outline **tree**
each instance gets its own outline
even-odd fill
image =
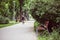
[[[24,2],[24,0],[19,0],[20,6],[20,21],[23,21],[21,20],[22,18],[23,13],[22,9]]]
[[[48,0],[50,1],[46,0],[36,0],[28,2],[29,6],[26,8],[30,8],[29,9],[31,13],[31,14],[35,20],[41,24],[44,24],[47,19],[49,22],[48,26],[50,26],[48,28],[50,33],[50,30],[53,30],[50,28],[57,26],[59,24],[60,26],[60,10],[59,12],[60,8],[60,0]]]
[[[4,0],[1,0],[0,3],[0,18],[9,18],[11,20],[13,20],[13,17],[15,20],[15,15],[17,14],[17,10],[19,10],[18,5],[19,7],[18,0],[6,0],[8,1]],[[6,20],[4,19],[1,21]],[[15,6],[15,4],[16,4],[16,5]],[[18,15],[19,15],[19,14],[18,13]],[[1,17],[1,16],[2,16],[3,17]]]

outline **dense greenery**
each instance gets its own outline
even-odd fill
[[[11,19],[16,20],[23,18],[21,17],[23,14],[24,12],[25,14],[28,13],[26,14],[30,13],[35,20],[40,23],[40,24],[45,22],[47,20],[54,22],[59,24],[60,22],[60,0],[48,0],[50,1],[46,0],[9,0],[5,1],[4,0],[0,1],[0,21],[3,23],[4,20],[6,22],[6,20],[10,21],[7,19],[13,20]],[[2,20],[1,18],[2,16]],[[4,19],[4,18],[5,18],[6,19]],[[8,21],[8,23],[9,23],[9,22]],[[53,24],[54,24],[54,23],[53,22]]]
[[[56,31],[55,31],[50,34],[46,36],[46,34],[43,36],[38,36],[38,40],[60,40],[60,34]]]
[[[36,32],[36,28],[40,25],[36,20],[34,23],[34,29]]]
[[[35,30],[37,26],[38,27],[40,24],[44,24],[46,20],[49,20],[49,23],[51,20],[51,24],[49,26],[52,24],[53,24],[52,27],[58,26],[59,28],[60,24],[60,0],[0,0],[0,27],[3,27],[11,24],[8,24],[10,20],[15,20],[13,21],[17,20],[15,21],[21,21],[22,15],[26,15],[25,16],[27,15],[28,18],[28,15],[26,14],[31,14],[32,16],[36,21],[34,24],[34,26]],[[54,32],[50,35],[48,35],[48,37],[44,35],[43,37],[39,37],[40,39],[38,40],[46,40],[44,39],[48,40],[60,40],[59,37],[60,37],[58,33],[59,32]],[[58,29],[58,31],[59,31],[59,30]],[[58,36],[58,39],[57,38]],[[56,38],[57,39],[55,39],[55,38]]]
[[[60,7],[60,2],[59,4],[60,1],[53,1],[51,0],[51,2],[47,1],[47,2],[41,0],[37,0],[35,4],[35,6],[32,11],[32,13],[31,13],[34,18],[39,22],[40,22],[40,23],[45,21],[46,20],[52,20],[56,22],[60,22],[60,21],[59,17],[60,19],[60,10],[59,12],[60,8],[59,5]],[[59,20],[58,20],[58,19],[59,19]]]
[[[35,25],[34,28],[37,29],[35,28],[39,26],[39,22],[41,24],[42,22],[42,24],[47,20],[51,20],[53,24],[55,24],[53,22],[57,23],[54,27],[53,25],[54,28],[56,25],[60,25],[60,0],[38,0],[33,3],[30,4],[34,6],[33,7],[31,10],[31,14],[36,21],[34,25]],[[38,40],[60,40],[59,36],[60,38],[59,31],[60,30],[56,31],[55,31],[50,34],[49,33],[45,31],[45,34],[43,31],[42,35],[44,36],[39,35],[39,36]],[[48,35],[46,37],[46,32]],[[59,27],[60,27],[60,26],[57,26]],[[57,30],[57,29],[56,28],[56,30]],[[43,35],[43,33],[44,33],[44,34]]]
[[[29,1],[24,0],[23,2],[23,0],[1,0],[0,3],[0,16],[2,16],[6,18],[6,17],[10,19],[11,20],[13,20],[20,21],[22,17],[23,13],[25,13],[25,15],[29,16],[28,15],[27,11],[25,11],[25,6],[23,5],[27,5],[25,3],[25,1],[28,2]],[[26,9],[27,9],[27,8],[26,7]],[[26,13],[27,13],[27,14],[26,15]]]
[[[9,23],[9,19],[6,17],[0,16],[0,24],[8,24]]]
[[[50,23],[54,25],[50,25],[53,27],[59,25],[60,25],[60,0],[48,0],[50,1],[46,0],[28,0],[30,1],[26,0],[24,5],[23,8],[24,10],[28,10],[29,12],[36,21],[41,24],[44,24],[46,20],[49,20]]]
[[[19,1],[18,0],[2,0],[0,1],[0,23],[9,23],[9,20],[16,20],[16,16],[18,17],[17,15],[19,15],[18,11],[19,12]],[[16,14],[18,14],[16,15]]]

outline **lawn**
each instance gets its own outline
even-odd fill
[[[9,24],[0,24],[0,28],[1,28],[5,27],[10,26],[18,23],[14,21],[10,21]]]

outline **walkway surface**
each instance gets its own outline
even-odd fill
[[[15,25],[4,28],[1,28],[0,31],[0,40],[37,40],[36,34],[35,34],[33,26],[35,25],[33,25],[34,21],[26,21],[25,24],[20,23]]]

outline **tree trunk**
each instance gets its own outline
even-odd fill
[[[19,0],[20,6],[20,23],[22,20],[21,21],[23,13],[22,8],[24,0]]]

